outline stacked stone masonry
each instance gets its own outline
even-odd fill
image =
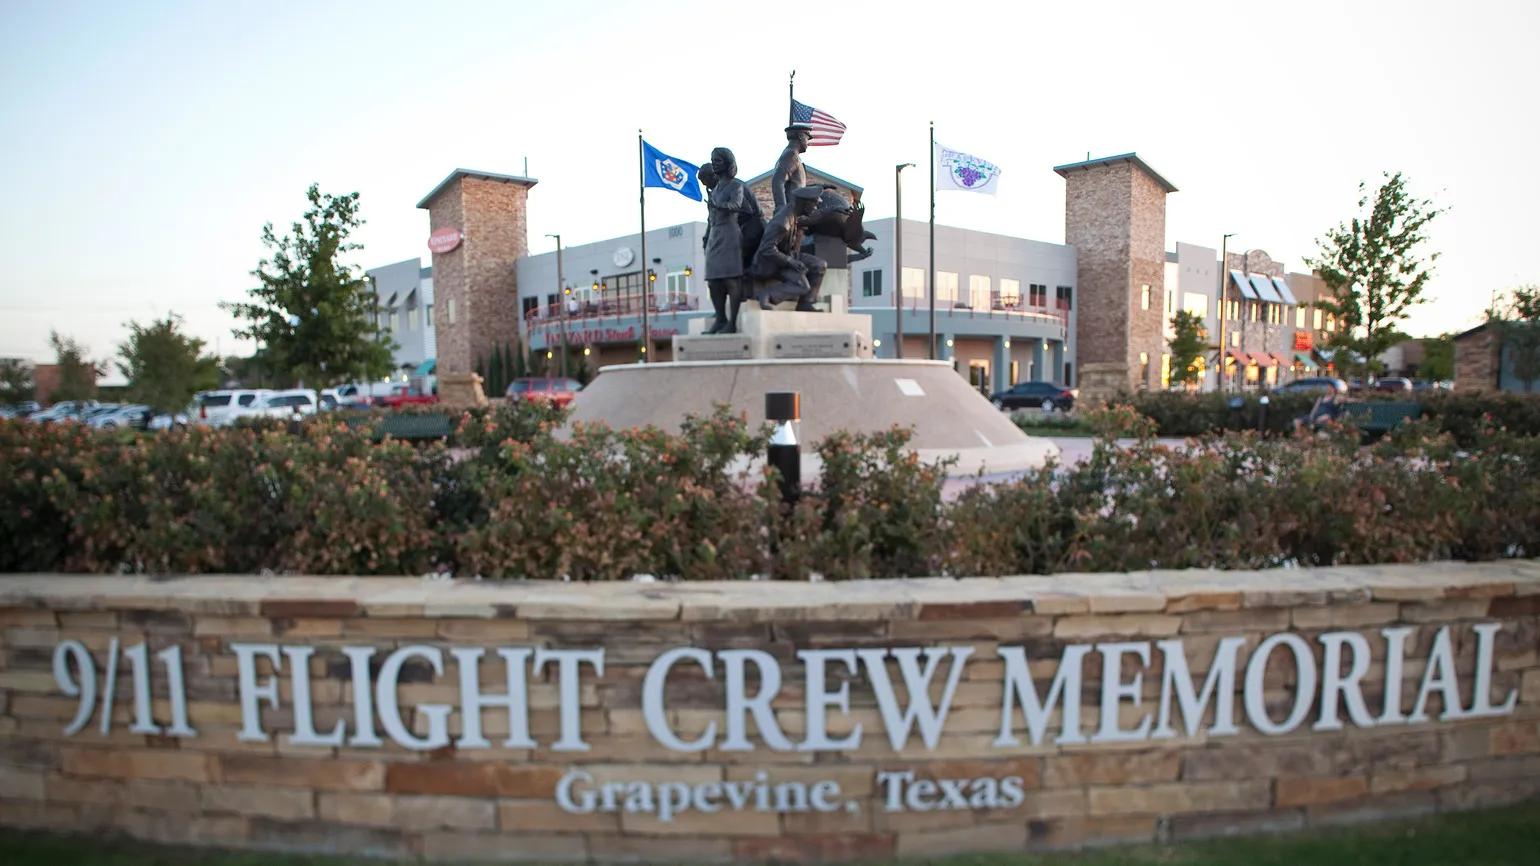
[[[1297,829],[1488,806],[1540,794],[1540,562],[1524,561],[1250,572],[1197,571],[831,584],[506,584],[363,578],[0,577],[0,824],[72,832],[121,832],[152,841],[282,851],[318,851],[446,861],[840,861],[994,850],[1023,851]],[[909,647],[950,647],[930,684],[938,702],[958,653],[969,649],[933,749],[922,742],[923,719],[895,750],[873,689],[873,668],[827,664],[825,685],[814,687],[802,651],[869,651]],[[479,716],[486,749],[468,741],[458,649],[486,649],[469,686],[492,698],[510,686],[498,651],[603,649],[603,672],[581,663],[567,704],[558,664],[532,668],[526,686],[530,748],[511,748],[510,711],[485,705]],[[1212,694],[1196,734],[1176,715],[1172,738],[1098,742],[1100,725],[1130,732],[1159,712],[1170,641],[1178,641],[1196,689],[1231,638],[1245,639],[1233,667],[1234,734],[1217,733],[1222,694]],[[725,651],[761,649],[781,665],[782,683],[766,712],[794,748],[772,751],[756,715],[746,729],[752,751],[726,750]],[[711,793],[719,810],[573,812],[558,805],[558,786],[577,770],[591,790],[619,781]],[[1463,706],[1510,704],[1505,712],[1443,719],[1448,689],[1433,687],[1425,721],[1357,726],[1349,689],[1332,700],[1343,727],[1323,727],[1321,677],[1352,679],[1377,719],[1388,691],[1401,690],[1389,716],[1411,715],[1443,668],[1445,651]],[[91,659],[101,693],[111,651],[147,647],[148,703],[136,705],[138,667],[119,663],[113,701],[97,700],[86,719],[58,675],[83,688],[79,656],[58,648],[71,640]],[[643,712],[654,662],[680,646],[711,652],[712,678],[690,659],[667,670],[662,719],[686,744],[714,729],[715,745],[690,752],[662,746]],[[342,648],[373,648],[367,675],[384,679],[380,664],[403,646],[442,652],[439,671],[419,656],[400,666],[394,690],[364,689],[380,745],[359,744],[357,673]],[[723,792],[761,777],[773,785],[838,788],[840,808],[723,809]],[[1002,709],[1012,658],[1021,658],[1051,716],[1035,745],[1018,703],[1001,743]],[[1272,724],[1282,724],[1301,694],[1307,711],[1289,734],[1264,736],[1241,705],[1254,694]],[[1056,705],[1047,687],[1076,646],[1086,647],[1077,690]],[[1368,657],[1352,652],[1330,673],[1322,637],[1346,634],[1362,635]],[[168,661],[179,650],[187,724],[196,736],[178,735]],[[828,739],[863,733],[848,749],[799,750],[822,718]],[[422,751],[401,746],[400,737],[430,738],[440,704],[450,742]],[[256,651],[244,679],[237,646],[274,645],[277,659],[299,662],[308,678]],[[301,726],[325,734],[341,725],[352,739],[334,746],[295,742]],[[1268,635],[1280,645],[1246,687],[1251,655]],[[836,692],[848,684],[848,707],[809,705],[809,692]],[[1387,678],[1391,634],[1401,634],[1401,677]],[[890,657],[885,664],[898,701],[907,706],[906,679]],[[242,737],[245,703],[258,706],[261,737]],[[1070,708],[1078,708],[1085,742],[1064,742]],[[889,810],[893,773],[908,773],[900,810]],[[954,780],[1007,779],[993,797]],[[390,695],[399,703],[397,735],[383,730]],[[572,725],[588,750],[557,749]],[[1110,720],[1104,710],[1109,687],[1125,689]],[[1315,658],[1297,664],[1291,640]],[[245,693],[271,685],[274,699]]]

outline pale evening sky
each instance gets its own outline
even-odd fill
[[[784,142],[787,72],[797,69],[797,96],[849,125],[842,145],[809,151],[808,163],[864,186],[871,219],[893,214],[893,165],[915,161],[905,180],[907,218],[925,218],[927,121],[936,121],[938,140],[1002,166],[998,198],[952,193],[939,197],[939,223],[1062,243],[1064,186],[1052,165],[1135,151],[1181,189],[1168,198],[1167,250],[1180,240],[1215,247],[1226,231],[1299,271],[1324,230],[1353,215],[1358,182],[1401,169],[1415,191],[1451,209],[1431,226],[1432,249],[1442,252],[1429,303],[1408,324],[1415,335],[1474,325],[1494,290],[1540,281],[1533,245],[1540,234],[1540,175],[1531,163],[1540,126],[1540,1],[1269,2],[915,3],[557,2],[165,2],[5,2],[0,5],[0,184],[10,199],[0,218],[0,355],[50,362],[49,328],[80,338],[98,359],[114,354],[128,322],[178,312],[212,348],[243,352],[217,302],[242,298],[262,250],[260,226],[298,220],[311,181],[332,193],[359,191],[366,220],[354,261],[368,268],[427,253],[428,215],[413,205],[454,167],[518,174],[530,160],[530,249],[604,239],[636,231],[636,129],[666,153],[702,161],[717,144],[735,149],[744,178],[769,168]],[[649,226],[703,219],[703,207],[663,189],[648,192]]]

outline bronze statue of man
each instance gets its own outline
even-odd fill
[[[807,149],[812,133],[812,125],[805,123],[793,123],[785,129],[788,143],[776,164],[771,186],[776,213],[786,206],[792,194],[806,185],[806,175],[801,156]]]
[[[736,178],[737,165],[732,150],[719,146],[712,151],[709,165],[701,167],[698,176],[707,189],[708,220],[705,236],[705,276],[715,314],[714,322],[706,334],[735,333],[739,306],[745,294],[742,284],[746,265],[746,242],[759,240],[763,219],[758,201],[746,184]]]
[[[774,304],[790,300],[796,301],[798,311],[816,311],[812,301],[817,298],[826,268],[824,260],[802,251],[804,223],[818,205],[823,191],[819,186],[803,186],[789,195],[790,203],[778,209],[766,225],[764,236],[755,255],[751,275],[761,280],[756,292],[756,298],[766,310]]]

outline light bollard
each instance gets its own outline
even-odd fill
[[[1268,395],[1264,394],[1259,399],[1259,407],[1258,428],[1259,434],[1265,435],[1267,428],[1267,419],[1270,399]]]
[[[800,448],[797,438],[795,424],[800,421],[800,392],[767,392],[765,396],[765,418],[775,425],[767,450],[767,462],[779,471],[782,500],[788,506],[795,504],[799,497],[801,484],[801,469]]]

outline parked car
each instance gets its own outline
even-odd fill
[[[197,395],[198,413],[198,420],[200,424],[213,427],[226,427],[236,419],[253,413],[271,392],[266,390],[235,389],[204,392]]]
[[[152,410],[147,406],[135,404],[115,405],[90,415],[84,422],[90,426],[98,429],[109,430],[121,428],[144,429]]]
[[[1333,391],[1339,393],[1347,393],[1349,389],[1348,383],[1342,379],[1329,377],[1308,377],[1298,379],[1281,386],[1275,390],[1283,393],[1302,392]]]
[[[319,401],[317,391],[310,389],[289,389],[269,393],[262,402],[255,414],[271,417],[284,418],[294,416],[312,416],[318,411]]]
[[[1453,383],[1448,381],[1431,381],[1419,379],[1414,379],[1412,382],[1413,390],[1419,392],[1433,390],[1448,391],[1453,389]]]
[[[1028,381],[1019,383],[1009,389],[997,392],[990,397],[995,406],[1003,410],[1010,410],[1028,408],[1040,408],[1044,411],[1071,411],[1078,396],[1078,389],[1072,389],[1061,385],[1045,382]]]
[[[0,417],[19,419],[25,419],[38,412],[42,408],[34,401],[27,401],[20,403],[0,408]]]
[[[392,393],[394,388],[405,387],[399,383],[381,382],[348,384],[339,387],[333,392],[338,403],[343,407],[362,408],[369,408],[373,403],[373,398],[379,396],[388,396]]]
[[[29,420],[39,423],[53,423],[82,420],[101,405],[96,400],[85,401],[61,401],[46,409],[34,413],[29,416]]]
[[[1384,392],[1410,392],[1414,390],[1412,382],[1408,378],[1393,377],[1378,379],[1374,386],[1374,390]]]
[[[434,394],[424,394],[413,388],[403,385],[394,386],[391,393],[387,395],[376,395],[373,399],[373,405],[377,408],[398,408],[405,405],[437,404],[440,398]]]
[[[511,405],[523,401],[547,401],[559,407],[566,407],[583,387],[576,379],[556,377],[552,378],[531,377],[514,380],[508,386],[507,397]]]

